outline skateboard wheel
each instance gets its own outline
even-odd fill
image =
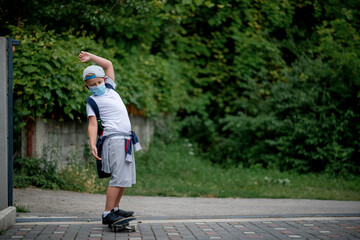
[[[136,232],[136,226],[132,225],[134,226],[131,226],[131,230],[132,232]]]

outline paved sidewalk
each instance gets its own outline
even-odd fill
[[[0,236],[0,239],[32,239],[41,240],[45,239],[84,240],[97,239],[108,240],[158,240],[187,239],[191,240],[214,239],[234,240],[241,239],[360,239],[360,201],[331,201],[296,199],[226,199],[202,198],[139,197],[125,196],[121,203],[122,208],[135,211],[137,220],[130,223],[137,226],[137,232],[112,232],[110,228],[101,224],[100,217],[104,206],[105,196],[100,194],[88,194],[63,191],[51,191],[31,188],[29,189],[14,189],[14,201],[17,206],[21,206],[32,211],[28,213],[21,213],[17,215],[17,223]]]
[[[97,239],[110,240],[160,240],[183,239],[193,240],[212,239],[222,239],[226,240],[245,239],[350,239],[360,239],[360,217],[315,217],[307,218],[301,217],[299,218],[272,218],[234,219],[230,220],[228,219],[170,220],[144,220],[139,223],[134,223],[137,228],[136,232],[112,232],[110,228],[101,224],[100,221],[96,222],[36,222],[18,223],[10,228],[5,234],[0,235],[0,239],[34,239],[41,240],[45,239],[84,240],[93,240]]]

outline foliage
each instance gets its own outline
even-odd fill
[[[60,189],[65,185],[65,181],[58,177],[56,173],[56,163],[46,161],[45,159],[29,158],[24,159],[20,158],[16,158],[14,161],[14,187],[18,188],[25,187],[30,185],[47,189]]]
[[[246,165],[259,164],[285,170],[295,169],[300,172],[317,172],[326,171],[333,174],[345,175],[349,173],[355,175],[360,169],[359,163],[352,160],[357,158],[359,143],[356,137],[349,132],[360,130],[354,123],[358,121],[359,115],[355,114],[356,110],[347,106],[343,110],[332,97],[339,89],[327,84],[333,80],[333,69],[319,60],[313,61],[305,57],[296,64],[288,74],[289,82],[285,82],[274,85],[271,90],[271,97],[258,104],[259,113],[249,116],[240,112],[237,116],[230,116],[224,119],[224,126],[223,130],[229,132],[229,137],[221,140],[223,149],[228,149],[227,160]]]
[[[103,1],[71,0],[53,1],[36,0],[32,1],[17,1],[14,5],[1,0],[0,20],[5,23],[0,28],[0,32],[10,34],[22,42],[15,55],[14,89],[16,98],[15,105],[16,112],[22,113],[21,118],[50,116],[57,111],[62,117],[79,118],[84,115],[83,100],[87,94],[81,83],[81,70],[85,66],[75,61],[79,50],[88,50],[110,59],[115,63],[116,76],[119,80],[118,91],[128,106],[134,106],[147,116],[176,115],[181,134],[192,141],[197,143],[211,161],[229,166],[250,166],[259,164],[265,167],[302,172],[327,172],[333,174],[359,174],[359,112],[360,84],[359,11],[355,1],[253,0],[184,0],[180,1],[152,0],[117,0]],[[10,27],[16,25],[21,28]]]
[[[199,58],[207,59],[198,68],[200,73],[192,85],[197,92],[191,102],[196,105],[187,108],[179,115],[182,120],[184,134],[200,143],[211,160],[228,166],[237,165],[249,166],[260,164],[265,167],[275,167],[281,170],[295,170],[299,172],[326,172],[343,175],[359,173],[359,146],[358,137],[360,130],[357,123],[359,119],[359,47],[358,22],[351,21],[359,14],[348,3],[343,5],[339,1],[337,7],[326,4],[304,2],[290,3],[286,1],[272,5],[271,1],[260,2],[256,1],[248,2],[244,1],[239,5],[224,4],[211,14],[198,10],[195,19],[191,23],[194,29],[187,27],[187,36],[183,36],[187,41],[203,46],[203,51],[194,58],[194,65],[200,63]],[[204,39],[213,40],[217,45],[200,45]],[[304,14],[310,15],[308,22],[302,18]],[[210,15],[214,16],[210,21],[205,18]],[[217,32],[221,23],[221,35]],[[275,6],[276,11],[268,10]]]
[[[322,199],[359,199],[359,176],[354,176],[346,178],[324,174],[298,174],[294,171],[283,172],[273,169],[264,169],[260,166],[255,164],[248,168],[242,167],[237,167],[225,168],[217,164],[213,164],[203,157],[201,152],[197,145],[186,139],[180,139],[171,143],[164,142],[160,139],[156,139],[150,147],[148,151],[136,156],[138,164],[137,167],[137,184],[132,188],[127,190],[127,194],[136,195],[165,196],[190,197],[237,197],[244,198],[248,197],[273,198],[299,198]]]
[[[16,208],[16,212],[19,213],[28,213],[31,211],[22,206],[19,206],[15,204],[14,205]]]
[[[127,57],[119,61],[110,56],[116,54],[116,47],[108,49],[101,48],[90,36],[76,37],[70,32],[60,34],[44,29],[27,29],[12,27],[12,35],[17,39],[21,39],[21,47],[17,48],[14,60],[14,77],[15,109],[19,109],[18,114],[25,117],[43,117],[52,118],[56,117],[62,119],[67,117],[80,119],[84,114],[84,100],[89,93],[84,86],[81,73],[85,66],[77,61],[77,55],[82,49],[112,60],[117,74],[116,79],[119,84],[117,90],[127,104],[133,104],[139,109],[145,111],[147,116],[156,116],[163,112],[173,112],[177,110],[182,98],[187,97],[181,89],[182,79],[177,75],[176,60],[165,61],[159,57],[151,55],[135,55],[124,53]]]
[[[101,193],[105,193],[106,189],[108,185],[108,179],[99,179],[96,172],[94,161],[90,162],[92,163],[82,161],[81,159],[76,161],[71,161],[59,169],[57,173],[58,177],[68,184],[66,184],[61,188],[64,190],[82,192]]]
[[[256,165],[246,168],[241,167],[223,168],[217,164],[213,164],[202,157],[197,146],[186,139],[179,139],[170,143],[157,137],[147,151],[136,152],[137,172],[137,184],[125,190],[127,195],[146,196],[202,197],[263,198],[296,198],[319,199],[348,200],[360,200],[360,176],[346,178],[325,174],[298,174],[294,172],[282,172],[272,169],[264,169]],[[95,161],[87,163],[80,159],[70,162],[58,170],[57,177],[66,183],[59,186],[59,189],[66,190],[105,194],[109,179],[99,179],[96,174]]]
[[[80,49],[86,47],[95,49],[97,45],[88,38],[79,38],[75,39],[70,36],[54,34],[54,31],[43,31],[35,28],[27,31],[19,28],[13,28],[12,32],[14,37],[21,40],[21,47],[17,48],[14,59],[14,93],[15,97],[14,106],[18,114],[27,117],[55,117],[50,115],[58,113],[62,114],[56,117],[63,118],[67,116],[74,119],[74,113],[83,111],[83,99],[87,96],[87,91],[81,83],[81,64],[76,64],[76,56]]]

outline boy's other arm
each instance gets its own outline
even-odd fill
[[[91,61],[97,64],[103,68],[105,72],[105,74],[115,82],[115,76],[113,67],[112,62],[106,59],[95,55],[87,52],[81,51],[81,52],[79,55],[79,60],[82,62],[86,62]]]
[[[91,116],[89,117],[88,132],[90,143],[90,147],[93,155],[97,160],[101,160],[101,159],[98,155],[97,149],[96,146],[97,134],[98,126],[96,118],[96,116]]]

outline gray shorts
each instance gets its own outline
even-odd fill
[[[109,186],[118,187],[130,187],[136,183],[136,174],[134,153],[134,149],[132,149],[132,162],[125,161],[126,154],[125,149],[125,139],[117,137],[111,137],[105,139],[102,151],[102,159],[106,158],[109,165],[111,176],[110,183],[109,181]]]

